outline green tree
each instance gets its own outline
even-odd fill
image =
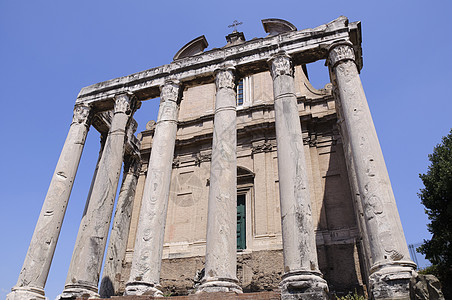
[[[432,234],[431,240],[424,240],[424,243],[416,250],[425,255],[428,260],[432,263],[433,267],[431,269],[441,282],[446,299],[452,299],[452,129],[449,134],[442,138],[442,142],[435,147],[433,153],[428,156],[431,163],[426,174],[419,175],[425,187],[420,190],[419,196],[430,221],[428,225],[428,229]]]

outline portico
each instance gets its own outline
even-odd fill
[[[334,97],[336,113],[331,117],[340,120],[340,137],[344,146],[350,190],[357,194],[364,212],[364,218],[355,210],[357,223],[361,223],[359,235],[364,236],[363,258],[368,266],[368,285],[374,299],[408,299],[407,286],[416,266],[410,259],[387,171],[359,76],[362,67],[360,22],[351,23],[344,16],[317,28],[298,31],[290,22],[276,19],[262,20],[268,37],[245,41],[243,34],[233,33],[225,47],[203,52],[208,43],[203,36],[191,41],[180,50],[170,64],[85,87],[80,91],[75,104],[73,120],[52,180],[17,284],[8,296],[8,300],[25,299],[45,299],[44,287],[88,130],[95,119],[104,137],[67,277],[60,299],[73,299],[84,296],[112,296],[118,289],[111,279],[121,272],[128,245],[133,244],[132,260],[124,295],[147,295],[162,296],[161,273],[168,206],[174,198],[191,203],[200,200],[192,186],[208,188],[205,235],[205,274],[196,289],[197,293],[224,292],[243,292],[237,277],[236,211],[238,154],[243,147],[237,136],[246,130],[257,136],[257,126],[273,127],[274,135],[265,134],[257,138],[250,153],[256,161],[273,161],[260,153],[276,150],[277,179],[268,190],[276,190],[279,200],[282,251],[284,258],[280,286],[282,299],[328,299],[329,284],[320,270],[317,246],[319,242],[318,221],[313,215],[322,215],[322,207],[313,208],[317,183],[309,162],[313,161],[305,135],[308,119],[300,116],[304,104],[296,80],[296,72],[302,72],[303,65],[326,58],[334,91],[320,91],[322,97]],[[183,104],[198,86],[206,86],[212,91],[214,107],[198,118],[208,120],[212,129],[196,138],[204,144],[207,139],[211,146],[200,150],[195,164],[209,174],[208,180],[192,184],[171,199],[174,182],[173,170],[177,165],[175,149],[186,147],[179,137],[195,118],[181,120],[179,113]],[[236,99],[237,83],[245,77],[245,85],[252,85],[257,75],[272,83],[272,103],[258,102],[253,104],[267,114],[265,122],[241,126]],[[158,118],[155,124],[145,174],[135,135],[133,113],[147,100],[158,97],[160,101]],[[124,177],[110,239],[100,292],[98,287],[119,178],[124,161]],[[130,237],[133,200],[139,184],[143,185],[139,216],[132,242],[126,243]],[[249,111],[252,120],[257,119],[255,108],[240,108]],[[253,205],[254,214],[264,208]],[[267,223],[276,228],[275,222],[268,217]],[[249,225],[257,237],[258,228]],[[140,169],[144,180],[140,184]]]

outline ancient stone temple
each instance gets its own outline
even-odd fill
[[[67,277],[59,299],[121,295],[149,295],[234,292],[239,294],[248,292],[279,291],[282,299],[326,299],[332,294],[356,290],[376,299],[409,299],[409,282],[417,267],[410,259],[390,182],[359,74],[362,68],[361,29],[359,22],[350,23],[344,16],[313,29],[299,30],[289,22],[278,19],[261,20],[267,36],[246,41],[244,33],[235,31],[226,37],[227,43],[224,47],[205,51],[208,45],[204,36],[196,38],[179,50],[169,64],[83,88],[77,97],[72,123],[39,217],[19,279],[7,299],[45,299],[44,288],[87,133],[91,126],[100,132],[102,137],[98,161],[93,163],[94,173]],[[160,97],[158,120],[147,123],[146,130],[135,136],[136,124],[132,114],[149,100]],[[309,81],[306,65],[324,59],[332,81],[322,89],[315,89]],[[122,167],[123,173],[120,194],[116,193]]]

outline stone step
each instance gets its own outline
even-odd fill
[[[154,300],[152,299],[161,300],[171,299],[178,300],[223,300],[221,299],[236,300],[280,300],[281,298],[279,292],[271,291],[264,292],[250,293],[245,293],[239,294],[231,292],[206,293],[194,294],[183,296],[172,296],[160,298],[149,296],[114,296],[110,298],[113,300]],[[86,298],[77,298],[77,300],[86,300]]]

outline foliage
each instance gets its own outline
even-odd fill
[[[355,291],[352,295],[352,293],[347,294],[349,295],[338,297],[336,295],[336,299],[339,300],[366,300],[366,297],[358,294],[356,290]]]
[[[438,277],[442,284],[444,294],[452,298],[452,287],[448,287],[448,283],[452,282],[452,129],[449,134],[442,138],[442,143],[437,145],[434,149],[432,154],[428,156],[431,163],[426,174],[419,175],[425,187],[420,190],[419,196],[430,221],[428,225],[428,229],[432,234],[431,240],[424,240],[424,243],[416,250],[425,255],[428,260],[434,265],[424,270]]]
[[[171,297],[172,295],[172,291],[166,291],[163,293],[163,297]]]
[[[430,265],[432,266],[427,266],[427,267],[423,269],[419,269],[418,272],[419,274],[426,275],[430,274],[435,276],[438,277],[438,269],[437,265]]]

